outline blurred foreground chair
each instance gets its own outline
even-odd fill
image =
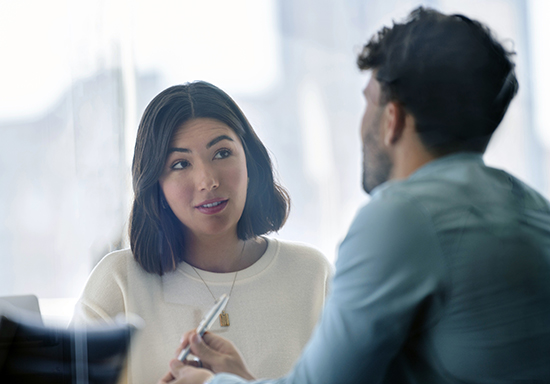
[[[0,296],[0,314],[7,312],[12,312],[17,311],[18,315],[23,316],[27,318],[33,318],[33,321],[39,322],[41,324],[43,323],[38,298],[34,295],[19,295],[15,296]]]
[[[141,325],[139,317],[129,322],[118,322],[114,325],[76,328],[60,328],[44,326],[39,317],[29,316],[28,311],[20,310],[12,306],[1,306],[0,311],[0,383],[5,384],[19,383],[48,384],[100,384],[116,384],[124,368],[127,353],[132,336]]]

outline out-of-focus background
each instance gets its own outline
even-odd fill
[[[545,0],[450,0],[442,1],[368,0],[92,0],[0,0],[0,273],[0,296],[36,293],[46,320],[66,322],[92,268],[107,252],[127,246],[126,226],[131,198],[130,167],[138,122],[147,103],[165,87],[199,79],[214,83],[230,94],[244,111],[273,156],[279,177],[292,196],[292,213],[285,227],[276,236],[313,244],[334,261],[337,249],[357,208],[369,199],[361,190],[361,166],[359,124],[364,103],[361,92],[368,78],[357,69],[354,58],[362,46],[378,28],[403,19],[413,8],[421,4],[449,13],[463,13],[488,24],[507,48],[515,50],[520,91],[485,155],[486,163],[503,168],[550,196],[550,130],[542,112],[550,105],[550,53],[548,49],[550,2]]]

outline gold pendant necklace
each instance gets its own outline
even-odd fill
[[[230,326],[229,316],[228,313],[223,310],[221,314],[219,316],[220,322],[220,326],[222,327],[226,327]],[[216,301],[216,298],[207,284],[200,274],[198,272],[195,267],[191,265],[191,266],[195,272],[199,277],[206,287],[215,301]],[[236,271],[234,277],[233,282],[229,293],[229,297],[228,302],[231,297],[232,292],[234,287],[237,275],[239,271]],[[245,246],[246,246],[246,241],[245,241],[242,248],[239,258],[241,258],[243,254]],[[226,307],[227,309],[227,304]]]
[[[224,311],[222,311],[222,312],[219,316],[220,320],[220,324],[222,327],[226,327],[230,325],[229,319],[229,315]]]

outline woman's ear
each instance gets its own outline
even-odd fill
[[[406,113],[403,107],[398,103],[394,101],[389,101],[384,108],[383,117],[383,141],[385,146],[388,147],[392,146],[399,141],[403,134],[405,126],[405,121]]]

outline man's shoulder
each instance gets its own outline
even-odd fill
[[[415,197],[404,189],[391,187],[383,191],[379,191],[373,199],[359,210],[345,238],[340,247],[337,268],[340,272],[340,276],[348,274],[352,276],[371,275],[371,285],[384,284],[384,279],[388,280],[395,276],[411,276],[412,281],[418,281],[419,276],[431,276],[437,278],[445,275],[445,261],[441,254],[441,246],[437,228],[430,213]]]
[[[426,172],[419,177],[412,177],[408,179],[389,183],[378,191],[370,202],[360,213],[359,223],[364,223],[363,227],[371,229],[378,227],[388,230],[395,228],[393,232],[399,231],[403,234],[412,231],[415,226],[431,231],[445,244],[453,244],[457,239],[456,234],[463,233],[465,226],[483,228],[489,233],[506,236],[518,229],[518,223],[532,223],[535,219],[537,226],[541,220],[547,223],[550,219],[550,205],[544,197],[526,184],[505,171],[485,166],[483,163],[468,163],[436,168],[436,172]]]
[[[513,176],[502,170],[485,166],[483,163],[460,163],[454,164],[450,162],[446,164],[439,164],[428,172],[413,175],[407,179],[389,182],[377,191],[371,202],[373,210],[382,207],[391,211],[397,209],[393,206],[401,207],[415,205],[428,216],[443,218],[450,214],[471,210],[473,206],[481,211],[506,207],[510,209],[520,209],[549,210],[549,203],[545,198],[528,185]]]
[[[537,211],[542,211],[550,213],[550,203],[543,195],[521,180],[512,175],[511,175],[504,171],[500,170],[496,170],[505,174],[509,181],[509,186],[511,193],[513,193],[521,204],[522,208]]]
[[[427,202],[446,204],[450,201],[456,202],[457,195],[463,193],[459,190],[463,189],[464,184],[454,181],[446,180],[434,176],[415,179],[407,179],[394,181],[390,181],[386,186],[371,199],[372,203],[390,207],[395,204],[402,205],[423,205]]]
[[[393,227],[407,225],[425,225],[429,220],[429,213],[423,205],[424,195],[412,192],[410,187],[402,185],[405,183],[396,183],[376,194],[369,202],[359,209],[351,229],[358,224],[372,228],[379,227]]]
[[[482,161],[450,161],[442,161],[427,170],[422,170],[405,180],[393,184],[390,188],[386,188],[383,195],[387,198],[393,195],[405,195],[422,202],[428,207],[440,204],[446,207],[486,204],[493,202],[503,205],[507,204],[520,206],[527,209],[548,210],[550,206],[548,200],[539,193],[535,189],[504,170],[485,165]]]
[[[395,248],[408,247],[412,245],[425,247],[428,243],[438,248],[439,231],[444,227],[440,223],[453,216],[452,211],[457,209],[451,193],[438,190],[438,183],[430,180],[420,182],[406,180],[391,182],[375,193],[371,200],[358,211],[348,232],[347,238],[352,239],[357,245],[372,246],[378,247],[380,252],[386,253]]]

